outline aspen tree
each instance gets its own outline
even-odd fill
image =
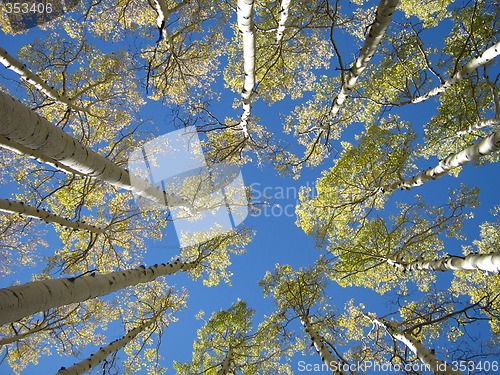
[[[454,370],[445,362],[438,360],[433,352],[425,347],[421,342],[413,337],[409,334],[398,331],[398,330],[394,323],[381,319],[374,318],[372,322],[382,327],[395,339],[401,342],[408,347],[408,349],[414,353],[425,365],[429,366],[430,370],[436,375],[463,375],[463,373],[457,370]]]
[[[183,262],[179,260],[171,263],[165,263],[148,267],[141,266],[137,268],[100,275],[85,275],[69,278],[42,280],[0,289],[0,325],[15,321],[29,315],[52,308],[84,301],[111,293],[130,286],[154,280],[161,276],[170,275],[180,271],[188,271],[198,266],[197,262]]]
[[[100,228],[81,222],[68,220],[68,219],[55,215],[46,210],[36,208],[21,202],[15,202],[4,199],[0,199],[0,211],[22,215],[28,217],[38,218],[39,219],[48,222],[52,222],[59,225],[77,230],[86,230],[97,234],[104,232],[104,229]]]
[[[130,331],[123,337],[112,342],[87,358],[75,364],[68,368],[61,368],[57,373],[57,375],[80,375],[85,373],[95,367],[102,362],[111,354],[123,348],[129,343],[138,335],[144,331],[155,322],[158,316],[154,316]]]
[[[345,230],[346,234],[335,236],[335,230],[331,231],[326,254],[333,260],[329,262],[330,271],[325,272],[342,286],[363,286],[381,293],[397,290],[404,292],[413,281],[420,290],[427,290],[438,276],[433,274],[418,272],[417,268],[413,268],[413,272],[399,272],[394,264],[411,264],[427,259],[438,257],[441,251],[445,250],[444,236],[454,238],[460,238],[462,227],[477,204],[477,189],[468,189],[464,187],[459,190],[450,192],[448,203],[439,206],[425,204],[421,198],[412,204],[397,203],[398,213],[386,219],[381,216],[365,219],[363,224],[352,230]]]
[[[439,162],[438,166],[432,167],[409,179],[405,179],[383,186],[383,192],[391,192],[397,189],[409,190],[410,189],[421,185],[432,180],[439,178],[447,174],[453,169],[467,165],[469,163],[478,159],[482,156],[488,155],[500,150],[500,131],[495,131],[485,138],[477,142],[461,151],[451,154]]]
[[[220,375],[226,375],[238,373],[281,374],[292,374],[290,366],[284,362],[293,354],[291,348],[286,343],[282,343],[277,336],[278,331],[272,323],[266,321],[261,323],[256,329],[252,328],[252,319],[255,311],[249,308],[244,301],[239,300],[231,305],[230,309],[215,311],[197,333],[197,339],[193,345],[193,353],[191,362],[182,364],[175,361],[174,367],[179,375],[188,375],[196,373],[208,373]],[[197,317],[202,319],[203,311]]]
[[[282,41],[284,32],[286,27],[286,22],[288,18],[291,0],[282,0],[281,3],[279,15],[280,17],[276,35],[276,39],[278,43]]]
[[[0,329],[1,338],[0,343],[6,361],[15,373],[24,373],[26,368],[30,365],[36,365],[40,358],[61,352],[68,356],[75,356],[85,345],[99,345],[107,341],[102,332],[108,324],[120,317],[115,304],[99,300],[92,300],[84,303],[52,309],[28,318],[24,318],[14,323],[3,325]]]
[[[471,253],[464,256],[454,256],[449,254],[437,259],[429,260],[416,260],[408,263],[404,263],[388,260],[389,263],[405,271],[426,270],[431,271],[448,271],[452,270],[467,271],[471,270],[492,272],[493,273],[500,273],[500,253],[496,252],[488,254],[479,254]]]
[[[42,153],[24,146],[4,136],[0,136],[0,146],[5,149],[7,149],[17,154],[27,156],[40,162],[52,166],[57,169],[71,175],[83,175],[74,169],[64,165],[53,159],[47,156]]]
[[[107,182],[119,188],[127,189],[161,204],[166,204],[166,194],[144,180],[137,179],[137,182],[132,185],[128,171],[114,164],[107,159],[86,147],[78,141],[25,106],[4,93],[0,93],[0,111],[5,117],[0,126],[0,134],[8,139],[41,153],[56,161],[81,173]],[[176,202],[189,205],[189,203],[169,195],[169,202]]]
[[[140,371],[144,369],[149,372],[157,370],[161,373],[159,365],[151,356],[157,350],[149,347],[152,335],[161,336],[170,323],[177,319],[172,315],[186,306],[186,295],[185,291],[174,292],[173,288],[162,282],[154,282],[126,290],[129,297],[134,297],[135,303],[126,302],[118,307],[125,326],[128,331],[124,336],[111,342],[85,359],[68,368],[61,368],[57,374],[61,375],[66,374],[81,375],[96,367],[124,348],[127,357],[121,362],[126,371]],[[103,363],[103,372],[107,368]]]
[[[495,311],[492,304],[493,299],[485,298],[481,301],[474,303],[459,302],[451,292],[432,289],[421,299],[410,299],[406,296],[400,295],[397,300],[398,311],[391,310],[385,317],[378,317],[373,313],[364,313],[364,304],[355,305],[353,299],[348,302],[344,313],[336,321],[343,329],[351,344],[347,356],[368,361],[369,368],[376,369],[376,364],[391,363],[394,370],[412,369],[418,371],[430,371],[435,374],[460,375],[465,367],[459,365],[461,360],[455,360],[457,353],[464,362],[480,356],[484,358],[496,358],[496,353],[482,347],[483,342],[477,341],[474,349],[466,347],[464,337],[477,329],[474,323],[483,320],[482,312]],[[397,321],[386,318],[397,314],[400,316]]]
[[[251,114],[251,104],[255,81],[255,35],[253,18],[253,0],[238,0],[237,10],[238,26],[242,36],[243,50],[244,80],[243,88],[241,92],[243,111],[239,125],[245,137],[249,138],[248,124]]]
[[[412,99],[411,102],[415,104],[426,100],[443,92],[448,88],[455,84],[466,77],[470,74],[475,70],[491,61],[493,59],[500,55],[500,42],[497,42],[482,53],[481,56],[472,59],[451,77],[443,82],[442,84],[424,94]]]
[[[173,42],[172,37],[169,32],[166,24],[168,20],[170,15],[175,12],[180,8],[188,3],[186,0],[182,1],[171,8],[168,8],[165,0],[155,0],[154,2],[155,10],[158,15],[156,22],[158,28],[160,32],[160,39],[158,40],[164,39],[166,40],[168,48],[169,48],[171,53],[173,49]]]
[[[459,375],[441,364],[457,357],[475,360],[497,356],[500,331],[499,224],[483,223],[480,238],[454,255],[442,256],[449,248],[445,237],[463,241],[462,224],[475,213],[478,197],[476,189],[453,190],[448,203],[434,201],[442,196],[433,192],[414,199],[405,190],[456,171],[474,159],[479,164],[498,160],[500,107],[497,66],[500,7],[494,2],[479,0],[462,5],[446,0],[381,0],[378,5],[363,1],[300,0],[216,2],[212,0],[103,0],[84,5],[48,25],[41,38],[21,47],[15,59],[0,48],[0,60],[28,84],[5,81],[5,91],[25,90],[22,98],[33,110],[0,93],[0,146],[46,164],[51,168],[11,163],[0,183],[18,183],[15,200],[29,202],[22,205],[0,199],[0,208],[62,224],[55,227],[62,244],[47,256],[41,275],[32,275],[33,282],[0,289],[0,339],[11,367],[17,372],[52,347],[72,356],[94,338],[101,341],[107,319],[122,318],[129,333],[76,366],[86,368],[118,358],[117,350],[123,346],[126,357],[118,372],[162,373],[155,346],[170,318],[166,315],[147,321],[162,307],[156,298],[166,285],[157,277],[183,272],[211,287],[230,279],[231,255],[242,253],[251,240],[250,230],[235,230],[214,238],[207,232],[191,236],[196,245],[179,249],[179,260],[148,267],[137,267],[141,255],[161,237],[169,217],[159,210],[137,210],[130,198],[130,191],[165,206],[166,198],[189,211],[194,204],[183,195],[204,190],[187,178],[182,190],[171,196],[143,180],[134,186],[125,165],[129,151],[146,140],[133,123],[151,115],[158,129],[194,125],[205,134],[203,155],[208,163],[274,165],[281,174],[291,173],[298,178],[302,167],[324,164],[325,171],[311,170],[304,177],[319,177],[313,188],[305,187],[300,192],[296,224],[315,239],[322,252],[316,264],[298,269],[279,265],[261,281],[265,296],[275,300],[275,310],[254,328],[251,310],[241,300],[226,310],[216,311],[198,332],[191,362],[173,365],[179,374],[233,375],[237,373],[292,374],[296,354],[311,352],[329,374],[348,375],[345,366],[367,360],[379,364],[427,364],[442,375]],[[15,268],[7,253],[24,252],[42,237],[32,231],[33,222],[16,215],[1,214],[0,219],[0,272]],[[339,317],[328,296],[359,291],[369,295],[376,290],[377,315],[364,315],[349,304]],[[490,323],[492,355],[464,334],[469,327],[482,334]],[[221,65],[226,85],[237,93],[235,121],[220,84]],[[430,270],[454,270],[449,289],[435,290],[437,273]],[[419,158],[440,157],[440,164],[422,173]],[[101,309],[99,297],[122,290],[116,301]],[[269,115],[285,107],[284,138],[279,137],[281,119]],[[270,105],[287,98],[259,118],[260,101]],[[397,311],[380,302],[381,293],[397,303]],[[221,202],[204,196],[207,213]],[[147,97],[160,102],[139,112]],[[174,124],[157,123],[156,115],[174,119]],[[295,156],[294,140],[307,151]],[[38,36],[34,28],[19,40]],[[279,227],[275,235],[288,235],[285,227]],[[99,37],[98,48],[87,42]],[[404,203],[390,201],[401,194]],[[8,19],[0,17],[4,31]],[[307,259],[305,253],[290,260]],[[94,320],[85,314],[96,310]],[[127,52],[115,48],[127,44]],[[4,11],[10,3],[0,2]]]
[[[331,9],[326,9],[326,4],[321,0],[308,1],[300,0],[299,1],[274,3],[269,4],[265,3],[254,2],[253,11],[258,20],[258,24],[254,23],[256,44],[255,51],[255,86],[252,96],[261,99],[267,103],[273,103],[287,97],[297,99],[301,97],[309,90],[313,90],[312,85],[316,78],[315,69],[328,68],[333,52],[326,35],[320,30],[329,27],[329,23],[335,18]],[[226,51],[229,61],[224,70],[224,78],[227,85],[234,91],[241,95],[242,49],[242,38],[241,33],[236,33]],[[254,90],[258,84],[258,91]]]
[[[249,233],[245,230],[238,230],[202,241],[196,245],[183,248],[181,254],[185,261],[177,260],[167,263],[158,264],[148,267],[142,266],[103,274],[87,273],[78,276],[36,281],[0,289],[0,324],[13,322],[26,316],[57,307],[88,300],[96,297],[103,296],[128,287],[152,281],[161,276],[171,275],[181,271],[188,272],[191,277],[195,279],[205,276],[204,284],[211,285],[216,285],[222,277],[229,283],[229,273],[226,269],[229,264],[229,252],[242,253],[242,249],[249,240]]]
[[[0,47],[0,61],[5,67],[14,71],[24,80],[35,87],[50,98],[80,112],[89,113],[88,108],[84,108],[74,104],[72,100],[60,94],[52,87],[37,75],[32,72],[22,63],[7,53],[4,49]]]
[[[365,70],[374,54],[386,31],[392,18],[394,12],[400,0],[382,0],[377,7],[376,16],[373,24],[369,26],[368,34],[364,44],[356,60],[350,68],[345,81],[342,85],[340,91],[334,100],[330,109],[329,117],[334,118],[338,113],[342,105],[349,96],[361,74]]]
[[[324,294],[325,280],[321,278],[322,266],[319,261],[314,268],[293,271],[290,266],[277,264],[273,273],[268,271],[265,276],[259,283],[263,288],[264,295],[267,297],[273,297],[276,305],[275,317],[279,317],[280,323],[285,326],[295,318],[299,318],[306,336],[312,341],[312,345],[316,350],[325,366],[331,371],[333,375],[345,375],[344,367],[345,361],[343,358],[337,358],[331,351],[327,343],[326,337],[318,332],[318,327],[321,327],[321,323],[315,324],[314,320],[319,320],[324,317],[317,316],[314,312],[325,300]]]

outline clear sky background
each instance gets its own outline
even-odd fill
[[[321,171],[332,166],[334,161],[330,158],[317,168],[304,170],[299,180],[279,176],[277,171],[270,166],[258,167],[251,162],[242,168],[244,180],[257,195],[269,194],[274,201],[257,216],[249,216],[243,225],[255,230],[256,234],[243,255],[233,255],[230,269],[232,273],[232,286],[222,284],[209,288],[202,285],[200,281],[192,281],[182,273],[167,278],[167,282],[180,288],[185,286],[189,291],[188,309],[178,312],[179,321],[166,329],[161,349],[163,364],[169,368],[166,374],[173,374],[172,361],[186,362],[191,359],[192,344],[203,321],[193,318],[201,310],[205,310],[207,319],[214,311],[227,308],[239,298],[247,302],[255,311],[255,326],[259,323],[263,316],[272,312],[272,302],[263,298],[261,289],[257,284],[267,270],[273,270],[275,264],[290,264],[294,269],[312,264],[319,254],[313,238],[307,236],[295,224],[294,208],[298,200],[298,192],[301,186],[313,186]],[[488,211],[499,203],[498,196],[499,171],[496,163],[481,167],[467,166],[457,178],[447,176],[409,191],[395,192],[381,215],[385,216],[392,210],[396,213],[395,202],[400,201],[409,202],[415,194],[422,195],[427,203],[443,204],[447,202],[449,188],[456,188],[462,183],[479,187],[481,205],[476,209],[474,218],[467,222],[464,231],[468,238],[462,242],[446,239],[446,250],[451,254],[461,255],[460,245],[466,245],[479,238],[479,223],[495,220]],[[387,304],[385,297],[365,288],[341,288],[332,284],[327,290],[340,311],[346,301],[352,298],[366,305],[366,310],[382,315],[392,310]],[[253,112],[269,130],[281,133],[284,118],[280,113],[288,114],[296,104],[287,99],[268,107],[260,102],[254,103]],[[150,242],[145,259],[147,265],[164,262],[177,254],[179,245],[171,225],[162,243]],[[403,120],[411,121],[422,137],[422,125],[428,122],[435,113],[436,103],[432,100],[428,103],[407,107],[397,112]],[[48,374],[56,372],[61,366],[69,366],[76,362],[74,358],[54,355],[48,358],[41,358],[39,366],[27,368],[26,374]],[[14,36],[0,35],[0,45],[15,57],[18,48],[37,37],[43,37],[47,34],[36,27],[24,35]],[[222,101],[212,104],[215,114],[222,118],[231,115],[237,117],[242,108],[231,109],[231,105],[237,94],[225,89],[220,79],[217,84],[220,88]],[[152,119],[154,125],[161,127],[160,135],[172,130],[159,103],[149,102],[143,110],[143,117]],[[2,287],[7,286],[13,281],[28,282],[30,277],[25,268],[20,268],[0,281]],[[0,81],[8,87],[8,78],[17,79],[16,75],[0,67]],[[353,135],[362,131],[362,125],[350,128],[344,135],[344,139],[353,140]],[[304,360],[310,363],[321,363],[319,356],[314,353],[308,357],[297,356],[296,361]],[[452,278],[452,273],[438,275],[440,285],[445,288]],[[58,242],[53,233],[49,237],[53,241],[45,251],[50,254],[57,248]],[[110,341],[122,336],[124,331],[119,327],[108,334]],[[418,164],[423,170],[436,164],[437,159],[431,159]],[[6,198],[13,192],[10,186],[3,186],[1,190],[1,197]],[[0,375],[12,375],[6,363],[1,363]],[[82,358],[96,350],[90,347],[82,353]],[[487,335],[487,326],[482,326],[477,329]],[[114,49],[117,45],[107,44],[105,48]],[[337,75],[336,71],[330,70],[323,73]],[[343,43],[342,48],[356,50]],[[50,231],[50,225],[40,225]],[[436,35],[441,33],[437,30],[432,30]]]

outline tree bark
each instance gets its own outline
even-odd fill
[[[491,118],[480,121],[472,125],[466,130],[457,132],[457,135],[460,136],[471,133],[472,131],[481,129],[485,127],[494,126],[500,123],[500,97],[499,88],[493,83],[488,80],[488,84],[489,83],[492,89],[493,100],[495,108],[495,116]]]
[[[75,105],[72,100],[58,93],[54,88],[49,85],[41,78],[37,75],[33,73],[22,63],[7,53],[4,49],[0,47],[0,62],[7,68],[15,72],[24,80],[36,88],[48,97],[73,109],[82,112],[89,113],[89,109]]]
[[[230,347],[226,356],[225,357],[223,362],[222,363],[221,368],[217,373],[217,375],[228,375],[229,373],[231,361],[232,361],[233,349]]]
[[[84,360],[68,368],[61,368],[56,375],[81,375],[95,367],[102,362],[111,354],[123,348],[135,338],[139,334],[144,331],[156,321],[157,317],[156,315],[132,330],[128,331],[126,335],[120,339],[114,341],[108,345]]]
[[[132,185],[131,176],[127,170],[118,166],[109,160],[90,149],[18,101],[0,91],[0,114],[3,118],[0,122],[0,135],[20,145],[37,152],[79,173],[105,181],[116,187],[125,189],[165,206],[167,200],[173,206],[184,206],[189,210],[193,209],[187,200],[169,195],[142,179],[136,177]]]
[[[431,90],[425,94],[415,98],[410,101],[413,103],[418,103],[426,100],[441,93],[467,76],[475,70],[481,66],[487,63],[500,54],[500,41],[495,44],[482,53],[482,55],[469,61],[461,70],[457,72],[450,78],[444,82],[439,86]]]
[[[0,136],[0,147],[4,148],[21,155],[25,155],[42,163],[48,164],[56,169],[64,172],[71,175],[83,175],[83,174],[75,170],[60,163],[53,159],[48,157],[37,151],[28,148],[1,135]]]
[[[27,205],[22,202],[15,202],[0,198],[0,211],[11,213],[16,213],[25,216],[40,219],[48,223],[49,222],[55,223],[65,227],[77,230],[84,230],[98,234],[105,232],[105,229],[96,227],[82,222],[69,220],[53,214],[48,211]]]
[[[187,271],[197,266],[198,262],[182,262],[178,260],[172,263],[156,265],[146,268],[142,266],[137,268],[100,275],[85,275],[76,277],[42,280],[0,289],[0,325],[13,322],[25,317],[48,309],[83,301],[108,294],[130,286],[151,281],[161,276],[173,274],[179,271]]]
[[[284,34],[285,26],[288,17],[291,0],[282,0],[280,10],[280,17],[277,30],[276,39],[279,44],[282,40]]]
[[[160,31],[160,40],[165,39],[168,45],[168,49],[172,54],[173,50],[173,43],[172,38],[169,32],[167,27],[166,22],[170,15],[188,3],[188,0],[184,0],[179,3],[173,7],[169,9],[165,0],[153,0],[155,10],[157,13],[157,21],[156,19],[157,26]]]
[[[253,14],[253,0],[237,0],[237,17],[239,30],[242,34],[244,65],[244,83],[241,95],[243,103],[243,113],[241,117],[239,126],[240,126],[246,138],[249,136],[248,129],[248,122],[251,116],[251,96],[252,96],[255,83],[255,42]]]
[[[392,18],[392,16],[400,0],[381,0],[377,9],[375,20],[369,29],[367,38],[359,54],[359,56],[351,67],[348,74],[347,78],[344,82],[338,95],[335,99],[330,110],[330,115],[332,119],[338,114],[342,105],[350,94],[361,74],[365,70],[374,54],[376,49],[380,43],[387,29]]]
[[[47,327],[41,326],[38,327],[30,330],[24,333],[15,335],[13,336],[7,337],[0,339],[0,347],[4,345],[7,345],[21,340],[33,334],[44,330]]]
[[[494,117],[483,120],[480,121],[469,127],[467,130],[463,131],[458,131],[456,135],[461,136],[471,133],[472,131],[481,129],[485,127],[496,126],[494,125],[500,124],[500,116],[498,114]]]
[[[437,271],[462,270],[462,271],[471,270],[478,270],[496,273],[500,273],[500,253],[496,252],[495,253],[483,254],[472,253],[465,256],[453,256],[449,255],[435,260],[418,260],[407,263],[392,261],[388,262],[406,271],[422,270]]]
[[[421,361],[436,375],[463,375],[462,372],[454,370],[444,362],[438,360],[432,351],[428,349],[419,341],[409,334],[398,331],[395,327],[393,323],[380,319],[371,319],[376,324],[385,328],[390,336],[406,345],[418,358]]]
[[[325,344],[323,339],[311,324],[308,317],[306,316],[301,318],[301,322],[304,327],[305,332],[310,336],[314,345],[322,360],[332,372],[333,375],[345,375],[343,368],[343,363],[337,360],[332,354]]]
[[[408,190],[414,187],[419,186],[431,180],[434,180],[445,175],[451,170],[458,167],[464,166],[472,161],[476,160],[481,156],[490,154],[500,149],[500,130],[492,133],[488,136],[463,150],[457,153],[453,153],[441,160],[437,166],[429,169],[409,179],[399,181],[386,185],[382,189],[382,191],[390,193],[398,189]]]

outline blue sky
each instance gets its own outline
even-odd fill
[[[230,270],[233,274],[231,287],[223,284],[210,288],[203,286],[200,281],[193,281],[182,274],[167,278],[168,282],[180,288],[184,286],[189,290],[188,309],[176,314],[180,319],[165,330],[161,352],[164,358],[164,365],[170,368],[166,374],[174,374],[172,360],[183,362],[190,360],[193,341],[196,337],[196,330],[202,327],[203,322],[194,318],[199,310],[205,310],[207,318],[214,311],[227,308],[240,297],[256,310],[255,324],[259,323],[262,317],[272,311],[271,301],[265,300],[257,283],[276,263],[289,264],[296,268],[312,264],[320,253],[315,247],[314,239],[305,235],[295,224],[293,209],[298,200],[297,194],[301,186],[313,186],[321,171],[332,166],[332,160],[326,160],[320,167],[304,170],[299,180],[279,176],[277,171],[268,165],[260,168],[251,163],[242,168],[244,180],[258,194],[270,194],[277,205],[267,206],[260,215],[248,217],[244,224],[257,232],[244,255],[233,256]],[[450,254],[461,254],[460,244],[469,244],[478,237],[479,224],[487,220],[494,221],[488,210],[498,204],[498,167],[495,163],[480,167],[467,166],[457,178],[447,176],[410,191],[398,191],[393,194],[385,211],[379,214],[387,215],[392,210],[396,210],[395,201],[410,201],[415,194],[422,195],[427,203],[441,204],[447,202],[449,187],[458,187],[461,182],[479,187],[481,206],[476,209],[474,218],[467,222],[464,231],[468,239],[462,242],[446,239]],[[352,298],[365,304],[368,310],[382,314],[389,312],[385,299],[374,292],[363,288],[342,288],[333,285],[327,290],[340,310],[346,301]],[[283,117],[278,113],[288,113],[296,104],[286,100],[269,107],[260,102],[254,103],[253,112],[269,130],[282,134]],[[159,263],[177,254],[179,245],[171,225],[164,240],[160,243],[150,243],[145,259],[146,264]],[[402,119],[411,121],[423,136],[422,125],[429,121],[435,110],[437,104],[432,100],[428,103],[407,107],[398,111]],[[239,115],[241,108],[231,109],[231,105],[237,94],[225,89],[220,81],[216,85],[220,90],[222,101],[213,104],[212,109],[221,118]],[[26,35],[12,36],[0,35],[0,45],[14,56],[18,48],[38,36],[47,35],[34,27]],[[74,358],[53,356],[41,360],[38,367],[29,367],[25,373],[30,374],[40,373],[40,368],[47,373],[56,372],[60,366],[68,366],[75,362]],[[174,130],[165,121],[164,112],[160,112],[158,103],[150,103],[143,110],[143,116],[153,120],[153,124],[166,131]],[[1,285],[6,286],[15,279],[26,283],[30,278],[23,268],[1,280]],[[298,361],[304,360],[310,363],[322,363],[315,353],[312,357],[296,358],[295,368],[300,375]],[[354,134],[363,130],[361,125],[351,127],[344,135],[344,139],[352,140]],[[443,289],[450,282],[451,274],[438,275]],[[436,163],[437,159],[419,162],[423,170]],[[123,330],[110,331],[110,341],[123,335]],[[52,234],[52,242],[46,251],[49,255],[58,245]],[[10,375],[11,372],[3,362],[0,366],[0,374]],[[16,78],[15,74],[2,68],[1,73],[4,77]],[[11,187],[2,187],[2,198],[12,193]],[[87,348],[82,355],[93,352],[95,348]],[[478,327],[487,335],[485,326]],[[0,77],[2,84],[10,84]],[[348,49],[347,43],[342,47]]]

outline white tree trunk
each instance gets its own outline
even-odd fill
[[[83,174],[71,168],[60,163],[53,159],[48,157],[37,151],[28,148],[1,135],[0,136],[0,147],[4,148],[21,155],[25,155],[31,158],[36,160],[41,163],[45,163],[52,166],[56,169],[72,175],[83,175]]]
[[[284,34],[285,26],[288,17],[291,0],[282,0],[280,10],[280,17],[278,25],[276,39],[279,44],[282,40]]]
[[[184,263],[179,260],[171,263],[156,265],[146,268],[142,266],[137,268],[100,275],[87,275],[71,278],[62,278],[37,281],[2,289],[0,289],[0,325],[16,321],[22,318],[48,309],[83,301],[108,294],[130,286],[151,281],[161,276],[173,274],[181,270],[186,271],[195,267],[199,263],[195,262]]]
[[[473,131],[481,129],[485,127],[489,127],[494,126],[498,124],[500,124],[500,113],[494,117],[480,121],[471,126],[466,130],[457,132],[457,136],[462,136],[470,133]]]
[[[500,253],[496,252],[497,253],[483,254],[472,253],[465,256],[453,256],[449,255],[438,259],[426,261],[424,260],[418,260],[406,263],[391,261],[391,264],[406,271],[422,270],[437,271],[459,270],[463,271],[470,270],[478,270],[496,273],[500,273]]]
[[[226,356],[225,357],[223,362],[222,363],[221,368],[217,373],[217,375],[227,375],[229,374],[230,366],[232,359],[233,353],[233,349],[230,347]]]
[[[444,362],[438,360],[432,351],[428,349],[419,341],[409,334],[400,332],[395,328],[393,323],[380,319],[371,319],[376,324],[385,328],[390,336],[406,345],[418,358],[421,361],[436,375],[463,375],[462,372],[454,370]]]
[[[15,335],[13,336],[7,337],[0,339],[0,347],[4,345],[7,345],[21,340],[35,333],[42,331],[46,328],[42,325],[38,327],[30,330],[24,333]]]
[[[75,105],[72,100],[60,94],[52,87],[37,75],[33,73],[22,63],[7,53],[4,49],[0,47],[0,62],[7,68],[15,72],[24,80],[36,88],[41,92],[50,98],[75,110],[82,112],[89,113],[89,109]]]
[[[129,172],[88,148],[56,126],[52,124],[18,101],[0,91],[0,115],[2,119],[0,123],[0,135],[20,145],[46,156],[51,159],[84,175],[93,177],[107,182],[116,187],[132,191],[159,204],[166,205],[167,198],[165,193],[144,180],[138,178],[132,186]],[[192,207],[189,202],[181,198],[168,195],[168,202],[173,206],[185,206],[189,211]]]
[[[414,187],[419,186],[431,180],[434,180],[445,175],[452,169],[463,166],[477,159],[481,156],[490,154],[500,149],[500,131],[497,131],[463,150],[457,153],[451,154],[439,162],[437,166],[429,169],[417,175],[410,179],[398,181],[387,185],[381,189],[385,192],[392,192],[398,189],[408,190]]]
[[[168,18],[170,14],[170,12],[164,0],[154,0],[153,3],[154,3],[154,7],[157,13],[157,21],[156,19],[157,27],[161,30],[163,27],[165,22]]]
[[[243,113],[241,117],[239,125],[246,138],[249,136],[248,129],[248,123],[251,116],[251,98],[255,82],[255,42],[253,14],[253,0],[237,0],[237,18],[239,30],[242,34],[244,65],[244,83],[241,95],[243,103]]]
[[[323,338],[320,335],[314,328],[311,324],[307,316],[301,318],[301,322],[304,327],[305,332],[310,336],[314,345],[322,360],[332,372],[333,375],[345,375],[342,362],[338,361],[332,354],[324,342]]]
[[[481,129],[485,127],[494,126],[500,123],[500,95],[498,87],[493,83],[489,82],[492,89],[493,99],[494,104],[495,108],[495,117],[483,120],[472,125],[466,130],[457,132],[457,135],[460,136],[471,133],[472,131]]]
[[[441,93],[467,76],[475,70],[481,66],[487,63],[493,59],[500,54],[500,41],[495,44],[482,53],[482,55],[469,61],[461,70],[456,73],[450,78],[444,82],[439,86],[433,89],[425,94],[411,100],[412,103],[418,103],[426,100]]]
[[[159,41],[163,39],[167,41],[167,47],[171,53],[172,51],[173,45],[170,34],[166,25],[166,21],[170,13],[164,0],[153,0],[154,6],[157,13],[157,21],[156,19],[157,26],[160,31],[160,37]]]
[[[184,0],[179,3],[173,7],[169,9],[165,0],[154,0],[154,7],[157,13],[157,18],[156,22],[161,34],[160,40],[164,38],[167,42],[167,47],[171,54],[173,51],[173,43],[172,38],[168,29],[166,23],[170,15],[186,4],[187,4],[189,0]]]
[[[135,338],[139,334],[144,331],[156,321],[157,316],[153,316],[152,318],[146,321],[137,327],[131,330],[122,338],[114,341],[108,345],[100,349],[100,350],[84,360],[68,368],[61,368],[56,375],[81,375],[95,367],[106,359],[109,355],[118,351],[123,348]]]
[[[173,13],[185,5],[190,1],[188,0],[184,0],[177,4],[173,7],[169,9],[165,0],[154,0],[154,7],[157,13],[157,24],[158,28],[161,28],[162,26],[166,21],[172,13]]]
[[[48,211],[27,205],[21,202],[15,202],[0,198],[0,211],[4,212],[20,214],[24,216],[40,219],[46,222],[50,222],[58,224],[62,226],[78,230],[84,230],[98,234],[106,232],[105,230],[82,222],[69,220],[53,214]]]
[[[333,119],[338,113],[342,105],[350,94],[361,74],[368,65],[383,37],[387,29],[392,18],[392,16],[400,0],[381,0],[381,1],[377,9],[375,21],[370,27],[368,32],[368,36],[359,54],[359,56],[351,67],[338,95],[335,99],[332,107],[330,111],[330,115]]]

